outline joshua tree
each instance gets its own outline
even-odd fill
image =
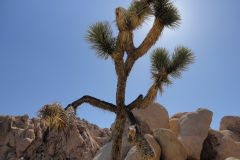
[[[154,49],[151,55],[151,70],[153,82],[145,96],[140,94],[136,99],[129,104],[125,104],[125,92],[127,79],[135,62],[140,58],[147,53],[150,48],[155,44],[165,27],[174,28],[179,25],[180,17],[178,11],[170,0],[133,0],[129,8],[125,9],[121,7],[116,8],[115,13],[116,18],[115,22],[119,31],[117,37],[113,37],[113,32],[108,22],[98,22],[90,26],[90,27],[86,35],[86,40],[91,44],[91,48],[96,50],[96,55],[104,59],[110,58],[114,62],[117,79],[116,104],[112,104],[88,95],[86,95],[68,105],[65,109],[73,108],[76,112],[77,107],[84,103],[87,103],[98,108],[112,112],[116,114],[115,125],[115,131],[113,137],[112,151],[111,156],[112,160],[121,160],[121,155],[122,137],[126,120],[129,119],[132,124],[138,124],[131,111],[134,109],[144,109],[154,102],[159,90],[160,95],[163,91],[163,87],[171,84],[173,78],[179,78],[182,71],[186,70],[189,65],[193,62],[194,58],[191,50],[182,46],[176,48],[171,57],[167,50],[162,48]],[[154,23],[148,34],[140,45],[136,47],[133,41],[133,31],[141,26],[143,23],[149,16],[154,16]],[[147,144],[137,127],[133,128],[135,136],[132,139],[134,143],[141,142]],[[149,147],[146,147],[143,155],[150,154],[150,157],[153,156],[151,151],[148,152]],[[139,150],[144,150],[144,145],[139,145]],[[126,53],[126,59],[123,58]]]

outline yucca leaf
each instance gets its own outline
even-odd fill
[[[158,19],[159,17],[160,22],[167,27],[173,28],[179,26],[180,16],[177,9],[170,0],[153,0],[152,2],[153,6],[154,14]]]
[[[148,18],[152,11],[149,4],[146,0],[133,0],[133,1],[128,9],[128,13],[129,13],[128,15],[130,20],[128,21],[131,23],[127,25],[130,25],[129,28],[134,29],[142,25],[144,21]]]
[[[191,50],[185,47],[181,46],[176,48],[172,57],[171,62],[167,70],[168,74],[175,78],[181,77],[181,72],[187,70],[188,66],[194,62],[194,56]]]
[[[109,55],[110,55],[114,52],[116,43],[116,38],[113,37],[113,33],[111,29],[110,24],[107,22],[98,22],[90,26],[85,37],[86,40],[91,44],[91,48],[95,50],[96,50],[97,55],[105,59],[107,59]]]
[[[153,51],[151,57],[151,71],[155,73],[160,72],[165,72],[168,67],[168,66],[170,63],[169,54],[167,50],[163,48],[159,48],[154,50]]]
[[[168,78],[167,70],[170,64],[170,60],[169,55],[167,50],[163,48],[159,48],[154,50],[151,56],[151,69],[152,77],[157,85],[160,92],[161,94],[163,91],[162,85],[167,85],[171,83],[171,82]]]

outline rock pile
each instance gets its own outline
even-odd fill
[[[183,112],[174,114],[170,119],[166,109],[159,104],[155,103],[144,110],[134,110],[133,112],[135,116],[140,123],[140,127],[145,136],[155,153],[155,157],[154,160],[236,160],[240,159],[240,117],[227,116],[222,119],[219,132],[210,128],[213,113],[207,109],[200,108],[193,112]],[[129,122],[126,123],[122,145],[123,145],[122,160],[143,160],[136,150],[136,146],[129,144],[127,140],[127,129],[129,126]],[[99,150],[93,160],[110,160],[111,147],[112,143],[111,141]]]
[[[240,117],[234,116],[227,116],[222,118],[219,131],[210,128],[213,113],[207,109],[200,108],[193,112],[183,112],[174,114],[170,119],[166,109],[158,103],[154,103],[144,110],[134,110],[133,113],[140,124],[140,129],[153,151],[155,155],[153,160],[240,160]],[[49,132],[45,124],[38,119],[34,118],[30,119],[27,115],[22,116],[0,116],[0,160],[68,160],[110,160],[112,141],[111,136],[115,130],[101,129],[95,125],[91,124],[84,120],[77,119],[77,123],[68,132],[56,133],[53,131]],[[134,145],[128,142],[127,133],[130,122],[126,121],[122,144],[122,160],[143,160],[141,156]],[[114,122],[111,127],[114,128]]]
[[[36,118],[28,119],[30,118],[26,115],[22,116],[0,116],[0,160],[27,160],[25,159],[34,160],[63,160],[70,159],[68,160],[76,159],[91,160],[99,148],[106,142],[110,139],[110,131],[107,129],[100,129],[98,126],[91,124],[84,120],[77,119],[76,125],[71,128],[68,132],[56,133],[53,131],[49,132],[46,126],[43,122]]]

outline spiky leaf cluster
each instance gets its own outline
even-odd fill
[[[170,60],[168,51],[164,48],[159,48],[154,50],[151,56],[152,67],[152,71],[155,72],[165,72],[168,67],[170,63]]]
[[[162,92],[162,86],[171,84],[171,79],[170,81],[169,76],[174,77],[172,78],[177,78],[181,76],[181,72],[186,70],[189,65],[194,62],[194,57],[192,52],[190,49],[183,47],[177,47],[174,53],[171,58],[170,58],[169,54],[167,50],[163,48],[155,49],[152,54],[151,57],[151,69],[152,77],[157,85],[159,89],[160,92]]]
[[[72,119],[69,118],[67,113],[61,105],[56,103],[52,103],[54,104],[48,104],[43,106],[38,112],[38,117],[44,121],[50,128],[54,128],[57,131],[64,131],[69,127],[72,122]]]
[[[175,78],[181,77],[181,72],[187,70],[187,67],[194,62],[194,58],[193,54],[191,50],[185,47],[181,46],[176,48],[172,57],[171,63],[169,67],[168,68],[168,74]]]
[[[131,29],[131,30],[136,28],[142,25],[143,23],[149,16],[152,12],[152,11],[149,4],[148,4],[146,0],[133,0],[133,1],[128,9],[129,28]]]
[[[91,48],[95,50],[96,50],[97,55],[105,59],[107,59],[109,55],[113,54],[116,44],[116,38],[113,37],[113,33],[111,29],[110,24],[107,22],[98,22],[94,24],[90,26],[90,27],[87,31],[85,38],[91,45]]]
[[[159,19],[161,23],[167,27],[175,27],[179,25],[180,17],[180,16],[177,9],[170,0],[154,0],[152,1],[153,7],[154,15]]]
[[[170,60],[168,51],[167,50],[163,48],[159,48],[154,50],[151,56],[151,65],[152,63],[151,69],[152,77],[157,85],[161,94],[162,90],[163,92],[162,85],[167,85],[171,83],[171,82],[168,77],[167,70],[170,64]]]

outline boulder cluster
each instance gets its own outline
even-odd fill
[[[213,112],[207,109],[200,108],[193,112],[183,112],[175,114],[170,118],[166,109],[158,103],[155,103],[143,110],[134,110],[133,112],[137,120],[139,121],[141,130],[153,150],[155,154],[154,160],[236,160],[240,159],[240,117],[232,116],[227,116],[222,118],[219,131],[210,128]],[[122,160],[143,160],[134,145],[129,143],[127,139],[127,131],[130,124],[127,120],[125,128],[122,145],[123,146],[122,153]],[[112,140],[111,140],[99,150],[93,160],[110,160]],[[113,128],[114,124],[110,127]]]
[[[27,114],[23,116],[0,116],[0,160],[91,160],[99,149],[104,143],[110,139],[110,133],[109,129],[102,129],[95,125],[91,124],[84,120],[77,119],[76,124],[66,132],[57,133],[53,130],[49,131],[48,127],[44,123],[44,122],[36,118],[30,119]]]
[[[142,133],[154,152],[154,160],[240,160],[240,117],[234,116],[226,116],[222,118],[219,131],[210,128],[213,112],[207,109],[200,108],[193,112],[185,112],[177,113],[170,117],[166,109],[158,103],[154,103],[144,110],[133,110],[133,113],[140,125],[141,134]],[[114,122],[110,129],[102,129],[95,125],[89,123],[85,120],[76,119],[76,125],[66,132],[56,133],[53,129],[52,131],[40,120],[36,118],[31,119],[26,115],[22,116],[0,116],[0,160],[93,160],[110,160],[112,141],[112,135],[114,132]],[[128,130],[131,126],[129,121],[126,121],[122,144],[122,160],[144,160],[135,145],[128,142]]]

